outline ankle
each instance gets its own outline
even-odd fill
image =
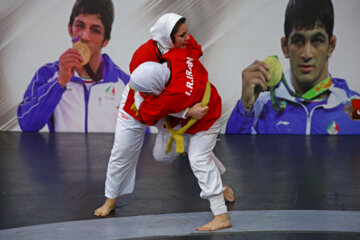
[[[227,213],[223,213],[223,214],[216,215],[215,217],[217,218],[224,219],[228,219],[228,217]]]
[[[116,201],[116,199],[107,198],[105,204],[111,205],[115,205]]]

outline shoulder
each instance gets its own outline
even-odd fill
[[[140,46],[135,52],[145,49],[153,49],[157,46],[155,46],[155,42],[151,39],[149,39],[149,40]]]
[[[115,75],[116,77],[120,77],[121,79],[127,83],[129,79],[129,75],[126,73],[115,64],[112,60],[107,54],[103,54],[104,63],[107,69],[108,69],[107,72],[110,73],[112,74],[110,75]]]
[[[102,56],[103,56],[105,66],[111,71],[118,71],[124,73],[120,68],[120,67],[117,66],[107,54],[103,54]]]
[[[151,39],[149,40],[143,44],[138,48],[135,51],[133,55],[133,56],[137,57],[147,53],[155,53],[156,47],[156,43]]]
[[[48,63],[45,64],[39,68],[38,72],[41,73],[45,74],[48,73],[52,74],[58,71],[59,69],[59,63],[57,60],[56,62]]]
[[[33,80],[41,82],[45,81],[46,82],[51,78],[56,75],[59,69],[59,62],[58,61],[54,62],[45,64],[38,69],[34,76]]]
[[[129,65],[130,69],[130,72],[132,72],[142,63],[147,61],[160,62],[161,58],[161,54],[160,53],[157,49],[156,43],[152,40],[150,39],[136,50],[133,55]]]
[[[348,86],[348,85],[345,79],[337,78],[332,78],[333,85],[336,87],[344,89],[349,89]]]
[[[346,80],[344,79],[338,78],[334,78],[332,79],[333,85],[335,88],[339,88],[343,90],[347,93],[348,96],[353,96],[355,95],[360,96],[360,94],[359,93],[355,91],[350,89],[348,85]]]

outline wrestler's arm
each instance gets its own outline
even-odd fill
[[[185,108],[185,109],[175,113],[171,113],[168,115],[172,116],[185,119],[189,117],[193,117],[197,119],[200,119],[204,117],[208,111],[209,107],[208,106],[202,107],[200,103],[196,103],[190,107]],[[142,102],[143,103],[144,102],[144,98],[141,96],[139,92],[136,92],[134,97],[135,99],[135,105],[137,109],[139,109]]]

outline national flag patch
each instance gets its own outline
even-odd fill
[[[339,132],[339,128],[338,124],[334,121],[328,126],[327,131],[329,135],[337,135]]]
[[[109,87],[105,89],[105,93],[108,95],[113,96],[115,96],[115,88],[113,86],[109,86]]]

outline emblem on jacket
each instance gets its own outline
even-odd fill
[[[290,124],[288,121],[278,121],[276,124],[276,126],[282,125],[286,126]]]
[[[109,100],[113,100],[116,93],[115,90],[114,86],[110,86],[106,88],[105,91],[105,96],[104,98]]]
[[[328,126],[327,131],[329,135],[337,135],[339,132],[339,128],[338,124],[334,121]]]

